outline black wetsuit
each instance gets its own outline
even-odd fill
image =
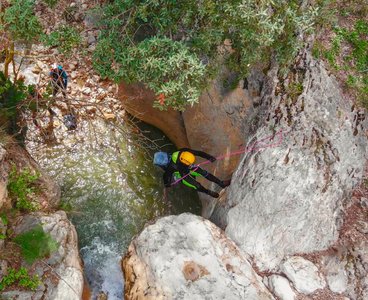
[[[165,169],[164,167],[165,173],[163,174],[163,178],[165,187],[170,187],[175,180],[173,180],[173,175],[175,172],[179,172],[180,176],[183,177],[185,176],[184,180],[194,187],[198,192],[202,192],[214,196],[214,194],[218,194],[203,187],[200,183],[196,181],[195,177],[191,175],[186,175],[192,171],[198,173],[207,179],[223,187],[224,183],[219,179],[205,170],[195,165],[188,166],[180,162],[179,158],[182,152],[186,151],[190,152],[196,156],[200,156],[201,157],[209,160],[213,162],[216,158],[202,151],[199,151],[187,148],[182,148],[178,150],[179,152],[176,163],[171,159],[169,164]]]

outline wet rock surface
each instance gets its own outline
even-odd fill
[[[125,276],[125,299],[275,299],[263,284],[260,277],[254,272],[244,253],[238,249],[234,243],[226,237],[220,229],[210,222],[200,217],[189,214],[184,214],[177,216],[171,216],[160,219],[154,224],[147,226],[137,238],[133,240],[123,261],[123,268]]]
[[[323,64],[314,60],[306,51],[300,57],[292,72],[283,78],[274,67],[269,73],[261,94],[258,119],[248,121],[258,126],[248,126],[250,135],[254,132],[247,145],[282,130],[283,136],[282,143],[274,147],[268,147],[245,154],[234,176],[228,192],[227,201],[219,205],[222,214],[214,213],[218,218],[214,221],[226,228],[226,234],[236,242],[242,250],[253,256],[258,267],[271,270],[277,267],[285,255],[323,250],[336,242],[343,218],[341,204],[361,180],[364,172],[364,162],[367,157],[367,119],[363,113],[341,96],[337,82],[326,71]],[[291,88],[296,85],[300,88],[296,91]],[[276,143],[277,137],[272,142]]]

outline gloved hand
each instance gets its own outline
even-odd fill
[[[216,161],[216,158],[212,156],[209,158],[209,161],[213,162]]]

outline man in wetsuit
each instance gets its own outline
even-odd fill
[[[195,161],[195,156],[199,156],[213,162],[217,159],[216,158],[204,152],[190,149],[188,148],[182,148],[170,155],[165,152],[155,152],[154,163],[162,168],[165,172],[163,175],[164,183],[165,187],[170,187],[175,181],[180,180],[183,184],[196,190],[199,192],[205,193],[215,198],[219,197],[219,193],[204,188],[200,183],[196,181],[195,177],[202,176],[211,181],[224,188],[230,184],[230,180],[222,181],[205,170],[193,164]]]
[[[59,91],[60,89],[65,99],[66,97],[66,93],[68,80],[68,76],[64,69],[60,65],[54,64],[53,64],[52,68],[49,74],[51,79],[51,83],[53,90],[53,97],[55,97]]]

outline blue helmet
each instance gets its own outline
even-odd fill
[[[60,65],[58,65],[58,69],[61,70],[64,68]]]

